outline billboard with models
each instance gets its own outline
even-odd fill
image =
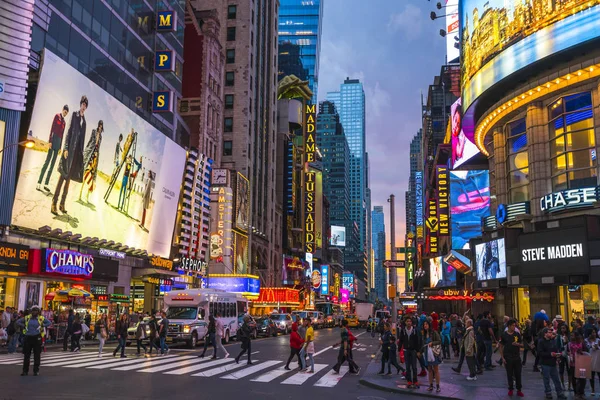
[[[25,150],[15,195],[12,224],[34,230],[46,225],[76,234],[109,240],[165,257],[169,256],[186,154],[185,150],[53,53],[46,49],[37,95],[29,128],[30,138],[35,141],[35,147]]]

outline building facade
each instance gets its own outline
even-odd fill
[[[422,170],[422,166],[423,162],[421,154],[422,136],[422,129],[420,129],[410,142],[410,172],[408,189],[405,193],[405,210],[406,232],[414,232],[416,228],[416,206],[415,183],[415,172]]]
[[[319,61],[324,0],[303,1],[299,0],[280,0],[278,35],[280,48],[279,53],[279,73],[280,79],[285,76],[293,74],[304,80],[309,80],[309,86],[313,93],[312,104],[317,104]]]
[[[383,266],[383,262],[385,261],[386,253],[385,227],[383,206],[374,206],[371,214],[372,226],[372,247],[374,254],[374,272],[375,280],[374,289],[377,299],[382,301],[387,299],[387,271]]]

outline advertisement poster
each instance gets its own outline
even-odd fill
[[[245,176],[238,172],[237,174],[236,189],[236,196],[235,211],[236,215],[235,222],[235,227],[240,230],[244,232],[248,232],[249,218],[249,197],[250,199],[249,182]]]
[[[476,257],[477,277],[478,280],[485,280],[506,278],[507,274],[506,268],[505,247],[504,237],[493,241],[476,245],[475,252]]]
[[[248,260],[249,262],[248,253],[249,255],[248,246],[248,236],[235,232],[234,234],[235,242],[235,273],[240,274],[246,274],[248,271]]]
[[[461,61],[462,69],[463,104],[466,110],[478,96],[496,83],[522,68],[551,55],[592,39],[600,37],[600,7],[597,2],[577,0],[544,2],[540,1],[506,0],[460,0],[460,18],[462,45]]]
[[[25,149],[17,184],[13,209],[13,225],[35,229],[46,225],[82,235],[110,240],[163,256],[169,257],[186,154],[184,150],[147,122],[61,59],[46,49],[37,95],[29,128],[30,135],[35,142],[33,149]]]
[[[475,144],[474,133],[471,129],[464,131],[462,125],[462,109],[461,98],[459,98],[451,107],[452,159],[452,168],[457,168],[478,154],[479,154],[479,150]]]
[[[41,282],[27,281],[26,287],[25,309],[30,311],[33,306],[40,306],[39,297],[40,299],[41,286]]]
[[[443,257],[437,257],[429,260],[430,264],[430,287],[435,288],[439,288],[452,286],[456,286],[456,270],[451,266],[443,260]]]
[[[452,249],[469,249],[469,239],[481,236],[481,218],[489,216],[490,210],[490,195],[489,172],[486,170],[471,170],[469,171],[451,171],[450,176],[450,196],[451,218]]]
[[[447,63],[458,61],[460,54],[459,48],[455,47],[455,43],[459,43],[457,39],[459,32],[459,15],[458,8],[459,0],[446,0],[446,8],[444,13],[446,14],[445,20],[446,24],[446,47]]]
[[[330,242],[331,246],[344,247],[346,246],[346,231],[344,226],[333,226],[332,224],[331,229],[331,238]]]

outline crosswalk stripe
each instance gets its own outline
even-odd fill
[[[64,354],[53,356],[41,356],[42,363],[46,360],[52,361],[62,359],[70,359],[75,357],[79,357],[79,353],[67,353],[69,354]],[[10,359],[6,359],[0,360],[0,365],[11,365],[21,363],[25,357],[21,354],[18,356]],[[33,358],[33,351],[32,356]]]
[[[97,357],[97,354],[93,354],[89,355],[73,357],[68,359],[63,359],[55,361],[51,361],[50,363],[42,363],[43,366],[65,366],[67,365],[80,363],[84,361],[93,359],[93,358]]]
[[[112,368],[112,370],[119,371],[127,371],[136,369],[141,368],[145,368],[150,367],[154,365],[163,364],[169,363],[174,361],[174,359],[166,359],[161,356],[161,359],[155,358],[142,363],[137,365],[133,365],[116,368]],[[197,358],[197,356],[179,356],[178,359],[181,360],[193,358]]]
[[[230,362],[234,359],[228,358],[220,359],[208,362],[208,363],[197,365],[187,367],[172,371],[166,372],[164,374],[175,375],[181,375],[200,370],[200,369],[204,369],[208,368],[229,362]],[[200,376],[203,374],[196,374],[195,376]]]
[[[315,372],[311,373],[297,372],[292,376],[283,381],[282,384],[296,385],[300,385],[302,384],[312,377],[317,373],[328,366],[328,364],[315,364]]]
[[[248,367],[240,371],[237,371],[231,374],[226,375],[220,378],[225,379],[236,380],[242,378],[260,371],[274,365],[282,363],[284,361],[274,360],[270,360],[272,361],[267,361],[260,364]]]
[[[287,373],[288,373],[292,372],[283,368],[285,367],[280,367],[277,369],[273,370],[261,375],[256,378],[251,380],[251,381],[260,382],[270,382],[278,377]]]
[[[70,368],[89,367],[89,366],[109,364],[111,363],[123,365],[122,364],[126,359],[110,357],[108,356],[104,358],[98,358],[96,354],[96,357],[90,360],[84,360],[80,363],[68,365],[64,367]],[[144,360],[144,358],[135,357],[134,360]]]
[[[210,369],[193,375],[191,376],[206,377],[210,377],[231,371],[242,367],[246,365],[244,364],[231,363],[226,365],[215,368]],[[224,359],[229,361],[233,361],[233,359]]]
[[[151,373],[165,371],[170,369],[174,369],[178,367],[181,367],[192,364],[197,364],[202,363],[206,361],[206,359],[202,359],[195,357],[197,358],[180,361],[176,360],[178,361],[172,360],[175,362],[164,365],[156,366],[150,368],[139,370],[137,371],[140,372]]]
[[[321,387],[332,387],[336,386],[343,377],[349,370],[349,368],[343,365],[340,369],[339,375],[334,373],[336,372],[332,369],[314,384],[314,386]]]
[[[163,360],[176,357],[175,355],[168,356],[158,357],[157,356],[145,359],[131,359],[127,360],[123,359],[119,359],[107,360],[103,362],[101,361],[97,362],[94,366],[87,367],[87,369],[109,369],[115,367],[119,367],[138,363],[144,360],[149,361],[157,359]]]

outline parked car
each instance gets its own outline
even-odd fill
[[[292,329],[293,320],[290,314],[282,314],[274,313],[269,316],[273,321],[276,325],[279,332],[286,334],[290,333]]]
[[[268,317],[261,317],[256,320],[257,334],[263,336],[267,337],[271,336],[276,337],[278,334],[278,330],[276,325],[272,319]]]
[[[238,325],[241,329],[244,323],[243,319],[245,315],[248,315],[250,318],[250,323],[249,321],[251,332],[251,337],[252,339],[256,339],[258,335],[257,328],[257,324],[255,320],[252,316],[248,314],[240,314],[238,317]]]

